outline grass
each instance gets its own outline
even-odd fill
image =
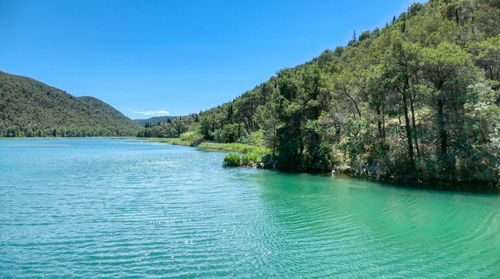
[[[219,151],[232,152],[224,157],[223,165],[229,167],[244,166],[248,166],[262,161],[262,156],[271,153],[271,149],[239,143],[224,143],[206,142],[202,142],[196,146],[201,150],[212,151]],[[191,137],[182,137],[180,138],[150,138],[146,140],[149,142],[155,142],[187,146],[194,146]],[[240,154],[244,155],[241,158]]]
[[[189,141],[183,140],[179,138],[149,138],[148,137],[147,142],[154,142],[171,144],[175,145],[190,146],[191,144],[191,142]]]
[[[244,166],[245,165],[252,165],[253,163],[257,163],[262,161],[262,157],[255,153],[250,153],[248,154],[244,154],[241,159]]]
[[[241,158],[239,154],[234,153],[230,153],[224,157],[223,164],[224,167],[239,167],[241,164]]]
[[[252,146],[240,143],[220,143],[208,142],[204,142],[197,146],[204,150],[213,150],[231,152],[235,152],[243,154],[254,154],[260,157],[271,152],[271,149],[256,146]]]

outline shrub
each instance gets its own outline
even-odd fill
[[[240,155],[239,155],[235,153],[230,153],[224,157],[223,166],[226,167],[236,167],[240,166],[241,162],[240,162],[241,160]]]
[[[243,166],[244,165],[249,165],[255,163],[257,163],[261,161],[261,156],[255,153],[250,153],[248,154],[244,154],[242,157]]]
[[[264,135],[263,130],[258,130],[245,137],[244,136],[241,140],[241,143],[253,146],[263,146],[264,144]]]
[[[200,133],[193,131],[190,131],[183,133],[180,135],[180,139],[183,141],[189,142],[191,146],[195,146],[201,143],[203,137]]]

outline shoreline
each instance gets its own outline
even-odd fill
[[[344,177],[360,180],[383,183],[392,187],[401,187],[426,190],[450,192],[475,193],[482,194],[494,194],[496,195],[500,193],[500,185],[493,186],[488,189],[473,187],[476,185],[484,185],[484,183],[471,184],[463,183],[459,183],[454,185],[447,183],[437,181],[419,182],[392,179],[375,179],[368,176],[361,176],[353,175],[349,173],[339,172],[340,173],[334,176]],[[199,146],[194,146],[189,143],[178,138],[143,138],[148,142],[154,142],[193,147],[197,148],[201,151],[211,151],[234,152],[243,154],[247,154],[235,148],[231,148],[232,143],[224,143],[202,142]],[[305,173],[321,175],[331,175],[327,172],[285,171],[277,169],[269,169],[275,171],[293,173]],[[249,165],[243,165],[239,168],[260,168]],[[240,146],[245,144],[236,144]]]
[[[220,143],[205,141],[197,145],[192,145],[190,142],[181,140],[180,138],[135,138],[138,139],[143,139],[147,142],[153,142],[184,146],[195,147],[202,151],[210,151],[233,152],[242,154],[246,154],[254,152],[261,153],[266,153],[271,151],[266,148],[239,143]]]
[[[51,136],[49,137],[0,137],[0,140],[7,139],[83,139],[87,138],[89,139],[98,138],[102,138],[121,139],[142,139],[132,136],[99,136],[91,137],[93,136],[77,137],[57,137]]]
[[[221,152],[239,153],[243,155],[251,153],[258,149],[262,152],[263,147],[252,146],[240,143],[219,143],[206,141],[194,146],[190,142],[177,138],[144,138],[132,136],[100,136],[98,137],[0,137],[0,140],[5,139],[93,139],[99,138],[120,139],[127,139],[142,140],[146,142],[151,142],[182,146],[193,147],[200,151]],[[475,187],[473,185],[479,185],[484,186],[484,183],[470,184],[465,183],[453,184],[436,181],[432,181],[420,183],[412,181],[384,179],[375,179],[368,176],[361,176],[353,175],[349,173],[339,172],[336,176],[360,180],[383,183],[392,187],[401,187],[426,190],[452,192],[472,193],[483,194],[491,194],[498,195],[500,192],[500,185],[491,186],[487,189]],[[272,170],[287,173],[307,173],[321,175],[331,175],[327,172],[318,172],[294,171],[285,171],[277,169],[269,169]],[[238,166],[241,168],[254,168],[259,169],[256,164],[251,165],[246,165]]]

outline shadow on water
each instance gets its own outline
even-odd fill
[[[307,275],[300,272],[307,270],[323,276],[348,275],[381,276],[390,272],[399,273],[403,276],[417,276],[465,274],[477,272],[484,275],[493,274],[491,269],[474,266],[485,263],[494,264],[499,245],[497,240],[499,219],[497,213],[500,209],[500,197],[489,195],[439,191],[416,188],[404,188],[396,186],[353,179],[294,173],[267,172],[253,174],[257,182],[262,213],[256,225],[266,222],[266,227],[275,228],[271,231],[263,230],[259,239],[281,253],[275,259],[284,262],[283,266],[294,274]],[[418,266],[421,268],[412,270],[410,266]]]

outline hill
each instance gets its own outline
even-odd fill
[[[25,136],[30,137],[59,136],[63,137],[98,136],[117,136],[134,135],[140,126],[109,105],[93,97],[75,97],[63,91],[30,78],[0,72],[0,136],[9,137]]]
[[[158,117],[153,117],[146,119],[134,119],[134,121],[143,127],[148,126],[152,126],[157,125],[160,123],[167,123],[179,117],[177,116],[156,116]]]
[[[354,36],[347,45],[324,51],[319,57],[296,67],[281,70],[267,81],[230,102],[172,123],[143,129],[138,136],[166,136],[179,134],[180,138],[191,138],[198,142],[205,140],[225,143],[238,142],[269,147],[273,152],[263,158],[265,165],[285,170],[319,172],[333,170],[374,179],[446,185],[476,185],[480,188],[499,187],[500,183],[500,37],[500,0],[431,0],[426,3],[416,3],[381,29],[366,31]]]

